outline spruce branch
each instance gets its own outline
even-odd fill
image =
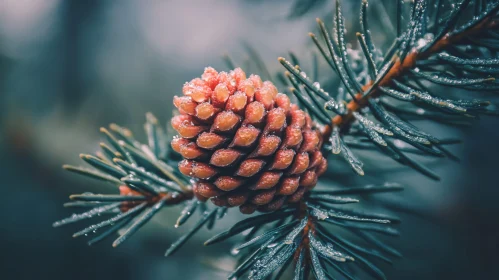
[[[165,207],[187,203],[176,225],[178,226],[186,222],[198,208],[203,213],[202,207],[197,207],[200,202],[196,199],[188,181],[183,175],[171,167],[167,154],[167,137],[154,116],[148,112],[146,116],[145,130],[148,137],[148,145],[143,144],[137,141],[129,130],[114,124],[110,124],[110,130],[101,127],[101,131],[105,136],[111,145],[100,143],[102,152],[97,152],[95,156],[83,154],[79,156],[94,169],[64,165],[64,169],[91,178],[110,183],[118,188],[119,194],[95,194],[91,193],[75,194],[70,196],[71,202],[65,204],[66,207],[90,208],[90,210],[55,222],[52,226],[56,227],[103,215],[113,215],[112,217],[91,225],[75,233],[73,237],[86,236],[106,228],[107,229],[89,241],[89,245],[94,244],[117,232],[121,232],[119,236],[113,243],[113,248],[124,242],[151,219],[158,212]],[[201,219],[199,224],[188,234],[172,245],[168,255],[172,253],[187,241],[202,225],[211,220],[214,214],[210,214]],[[221,208],[213,210],[209,213],[217,213],[225,211]]]
[[[358,51],[346,48],[346,31],[340,1],[336,1],[333,33],[329,32],[322,20],[316,19],[325,45],[312,33],[308,34],[328,64],[338,75],[342,84],[336,94],[327,93],[317,81],[311,80],[297,64],[297,59],[292,57],[291,63],[282,57],[278,59],[286,70],[286,74],[293,88],[289,91],[294,94],[317,121],[325,126],[325,140],[329,140],[333,154],[341,154],[359,175],[363,175],[362,163],[347,146],[344,138],[354,130],[359,131],[385,154],[431,178],[440,179],[435,173],[407,156],[392,140],[397,138],[430,156],[457,158],[446,150],[438,138],[422,131],[405,120],[407,115],[450,124],[466,123],[466,119],[475,118],[482,114],[497,114],[490,102],[472,99],[450,99],[434,92],[428,85],[434,84],[471,91],[497,91],[499,87],[495,76],[498,72],[495,54],[499,48],[496,35],[491,30],[498,27],[499,2],[495,1],[485,4],[481,1],[462,1],[455,5],[447,12],[443,12],[439,5],[433,10],[434,22],[428,22],[431,5],[425,0],[418,0],[411,4],[411,14],[406,30],[402,33],[402,2],[398,1],[397,29],[398,35],[390,48],[383,53],[374,46],[369,29],[367,14],[368,1],[364,0],[361,5],[360,18],[361,32],[355,33],[361,47]],[[471,5],[475,6],[473,18],[463,18],[465,9]],[[330,111],[333,115],[325,114],[322,108]],[[411,105],[400,106],[399,103],[407,103]],[[319,98],[324,106],[319,106]],[[356,57],[353,52],[363,56]],[[345,98],[343,92],[349,93]]]
[[[401,222],[395,217],[380,214],[353,212],[339,206],[345,203],[359,203],[358,199],[343,196],[347,194],[356,195],[380,192],[389,192],[401,190],[400,186],[396,184],[386,184],[381,186],[369,186],[345,189],[314,191],[310,192],[310,196],[299,203],[271,213],[249,218],[239,222],[229,229],[209,239],[205,244],[210,245],[220,242],[251,229],[242,242],[236,245],[232,251],[237,255],[241,255],[239,266],[229,275],[227,279],[239,279],[247,275],[249,279],[266,279],[272,275],[272,279],[279,279],[284,271],[292,263],[295,279],[307,279],[309,274],[313,273],[318,278],[334,273],[338,273],[350,279],[355,279],[356,273],[343,268],[342,263],[352,263],[356,270],[363,270],[377,279],[386,279],[384,273],[367,258],[374,258],[382,260],[388,263],[392,263],[392,259],[386,255],[397,258],[402,256],[399,252],[378,239],[368,232],[374,232],[394,235],[398,232],[389,226]],[[371,249],[349,241],[336,232],[330,225],[343,228],[375,245],[377,249]]]
[[[459,30],[445,32],[441,31],[442,35],[438,37],[421,49],[413,48],[407,56],[403,57],[398,54],[394,54],[389,60],[389,70],[383,77],[379,77],[370,83],[363,86],[368,89],[361,92],[357,92],[356,95],[363,96],[358,100],[353,100],[347,105],[348,111],[344,116],[337,116],[332,120],[333,125],[339,126],[343,129],[349,127],[351,123],[355,120],[354,113],[369,105],[367,99],[379,97],[384,92],[379,88],[393,86],[397,79],[406,75],[409,70],[414,69],[419,61],[424,60],[435,54],[440,54],[440,56],[446,57],[446,53],[441,53],[451,46],[457,45],[461,43],[469,37],[475,36],[488,29],[493,30],[499,26],[499,21],[494,19],[493,17],[499,8],[499,3],[473,24],[466,28]],[[479,82],[490,82],[496,79],[492,77],[479,80]],[[456,10],[464,10],[466,5],[463,2]],[[448,22],[449,28],[451,28],[451,22]],[[458,14],[454,15],[457,21]],[[280,60],[281,64],[284,61]],[[493,61],[488,62],[493,64]]]

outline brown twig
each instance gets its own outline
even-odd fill
[[[192,199],[194,195],[192,189],[188,189],[182,192],[161,192],[156,195],[147,197],[146,201],[149,205],[153,205],[165,197],[165,205],[174,205],[179,204],[187,200]],[[136,191],[125,185],[120,186],[120,194],[125,196],[130,195],[142,195],[140,192]],[[122,211],[125,212],[137,205],[141,203],[141,201],[136,202],[123,202],[121,206]]]
[[[310,272],[310,267],[306,264],[309,264],[311,259],[310,252],[310,244],[309,233],[315,234],[315,225],[313,219],[308,212],[308,208],[305,202],[302,199],[297,206],[297,210],[296,215],[299,220],[303,219],[306,217],[308,218],[308,222],[303,229],[302,234],[302,240],[300,244],[296,250],[293,258],[296,264],[300,256],[302,251],[304,252],[304,260],[305,268],[304,275],[305,275],[304,279],[308,279],[308,276]]]
[[[189,200],[193,198],[193,193],[192,189],[188,189],[182,193],[173,193],[169,192],[162,196],[166,196],[166,204],[169,205],[173,205],[178,204],[187,200]]]

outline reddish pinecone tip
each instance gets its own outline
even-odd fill
[[[249,214],[257,210],[263,212],[275,211],[287,203],[295,203],[301,200],[304,194],[316,185],[318,177],[327,170],[327,162],[320,150],[322,143],[322,135],[315,127],[309,115],[290,102],[287,96],[279,92],[271,81],[262,81],[258,75],[247,76],[239,67],[229,72],[219,72],[208,66],[200,78],[196,78],[184,84],[182,96],[175,96],[173,101],[180,114],[172,118],[171,124],[179,135],[172,140],[171,147],[185,159],[179,163],[179,172],[196,179],[193,189],[196,198],[205,201],[209,198],[216,206],[239,207],[242,213]]]

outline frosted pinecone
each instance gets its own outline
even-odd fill
[[[219,72],[208,66],[200,78],[195,78],[183,86],[183,97],[174,96],[174,104],[181,114],[173,117],[171,124],[179,134],[171,143],[173,149],[185,159],[179,163],[179,172],[196,179],[192,189],[198,199],[203,200],[210,198],[215,205],[228,207],[239,206],[242,213],[252,213],[256,210],[265,212],[277,210],[285,203],[295,203],[300,201],[306,191],[311,189],[316,185],[318,177],[327,170],[327,163],[320,150],[322,139],[320,132],[315,128],[309,115],[290,102],[286,95],[279,92],[270,80],[263,82],[258,75],[250,75],[248,79],[240,68],[227,72]]]

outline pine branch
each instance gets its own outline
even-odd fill
[[[484,30],[489,29],[493,30],[499,27],[499,20],[493,20],[492,15],[484,18],[471,28],[460,32],[448,32],[441,38],[432,43],[430,48],[420,49],[414,49],[405,57],[400,57],[396,54],[391,59],[390,67],[387,74],[374,86],[367,84],[363,87],[368,89],[357,93],[358,96],[362,95],[362,98],[358,100],[353,100],[347,105],[348,111],[344,116],[337,116],[332,120],[333,125],[339,126],[343,129],[350,127],[351,123],[355,120],[354,113],[360,110],[368,105],[368,99],[379,97],[382,93],[381,87],[389,86],[393,86],[394,80],[405,75],[410,69],[414,69],[419,61],[426,59],[437,53],[444,51],[450,46],[456,45],[464,41],[467,37],[479,34]],[[494,78],[489,78],[483,81],[494,81]]]
[[[148,139],[148,145],[144,145],[134,139],[130,131],[115,124],[110,125],[110,129],[117,135],[104,128],[100,128],[113,148],[101,142],[102,154],[98,152],[96,156],[82,154],[81,158],[95,169],[90,169],[64,165],[65,169],[90,178],[96,179],[110,183],[118,187],[119,194],[94,194],[88,193],[71,195],[69,199],[76,201],[64,205],[68,207],[89,207],[91,210],[74,215],[56,222],[52,226],[57,227],[82,220],[94,218],[103,214],[116,214],[110,218],[89,226],[75,233],[73,237],[86,236],[103,228],[109,228],[89,242],[90,245],[103,240],[110,235],[117,232],[122,228],[127,228],[114,242],[112,246],[117,246],[124,242],[151,219],[158,212],[164,207],[181,204],[187,201],[190,211],[179,218],[179,224],[183,223],[193,214],[192,205],[197,205],[197,200],[193,200],[194,194],[192,190],[185,182],[188,180],[157,157],[165,157],[166,149],[166,138],[156,119],[152,114],[148,114],[145,129]],[[189,237],[184,237],[182,244],[177,243],[175,249],[181,246]]]
[[[499,43],[492,41],[497,39],[489,30],[499,27],[497,16],[499,9],[499,2],[492,2],[484,5],[481,1],[474,1],[475,9],[475,16],[464,23],[460,23],[465,9],[470,5],[470,1],[466,0],[454,6],[447,14],[443,14],[438,6],[434,11],[438,16],[432,24],[428,23],[429,3],[425,0],[418,0],[411,4],[412,14],[405,32],[401,32],[401,12],[397,16],[397,28],[400,34],[383,56],[373,44],[367,22],[367,1],[363,0],[361,5],[360,22],[362,33],[356,33],[361,49],[356,53],[363,54],[364,58],[351,55],[356,50],[346,49],[344,20],[341,10],[340,1],[336,1],[335,24],[334,33],[330,34],[322,21],[317,19],[318,25],[325,43],[325,48],[314,34],[309,34],[325,60],[338,75],[342,83],[336,96],[328,93],[316,82],[311,81],[298,65],[294,65],[282,57],[277,60],[287,69],[286,74],[294,87],[291,91],[309,111],[316,121],[325,125],[324,134],[324,141],[329,140],[333,154],[341,154],[357,174],[363,175],[362,163],[352,152],[343,138],[355,128],[368,138],[382,152],[402,164],[407,165],[429,177],[438,180],[438,176],[432,171],[405,155],[405,151],[392,143],[391,138],[395,137],[409,144],[426,155],[457,159],[443,147],[438,138],[422,131],[398,116],[406,114],[450,124],[466,123],[466,118],[475,118],[482,114],[496,114],[494,110],[489,109],[490,102],[470,99],[466,100],[448,99],[431,92],[423,82],[437,84],[469,90],[492,91],[499,89],[499,85],[494,77],[488,76],[498,73],[496,58],[491,55],[499,49]],[[409,103],[417,110],[411,111],[388,103],[390,98]],[[332,117],[318,109],[318,98],[323,99],[323,108],[333,113]],[[473,59],[465,53],[478,54],[484,57]],[[475,39],[479,36],[489,36],[491,40]],[[402,11],[402,1],[398,1],[398,11]],[[350,97],[345,98],[342,92],[348,93]],[[302,91],[308,92],[308,101]],[[432,30],[437,35],[432,35],[428,30]],[[379,122],[370,120],[370,115]]]

